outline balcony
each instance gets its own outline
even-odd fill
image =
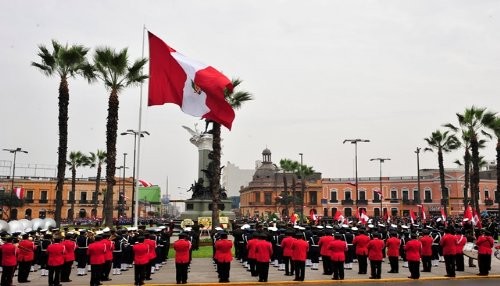
[[[334,200],[330,200],[329,203],[338,203],[338,200],[336,199]]]
[[[373,203],[379,203],[383,202],[379,199],[381,198],[375,198],[377,199],[373,199],[372,202]]]
[[[432,203],[432,199],[428,198],[425,198],[424,201],[424,203]]]
[[[67,200],[68,205],[69,204],[77,202],[73,199],[71,199]]]
[[[488,199],[484,200],[485,205],[488,206],[492,206],[493,204],[493,200],[491,199]]]
[[[46,199],[40,199],[39,202],[40,204],[44,204],[48,203],[48,200]]]
[[[79,204],[90,204],[90,201],[88,200],[79,200]]]
[[[368,200],[364,199],[366,200],[357,200],[357,204],[360,205],[368,205]]]
[[[403,205],[412,205],[414,204],[413,200],[405,199],[402,200]]]
[[[25,198],[24,201],[26,203],[33,203],[34,202],[33,198]]]
[[[344,205],[353,205],[353,200],[351,199],[347,199],[349,200],[341,200],[341,204]]]
[[[390,203],[398,203],[401,201],[399,199],[395,198],[391,198],[389,199],[388,199]]]

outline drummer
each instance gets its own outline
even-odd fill
[[[491,260],[492,250],[494,243],[493,239],[490,232],[485,229],[481,229],[480,234],[481,234],[478,238],[476,242],[478,249],[478,261],[479,273],[476,275],[483,276],[488,276],[491,265]]]

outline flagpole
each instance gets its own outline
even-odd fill
[[[140,88],[140,96],[139,109],[138,132],[139,136],[137,136],[137,149],[136,172],[135,177],[137,181],[134,184],[135,203],[134,210],[134,227],[138,227],[139,207],[139,194],[137,190],[137,184],[139,176],[140,164],[141,139],[142,129],[142,116],[143,94],[143,84],[141,81]],[[146,28],[143,24],[143,32],[142,39],[143,37],[142,46],[142,51],[141,58],[144,58],[145,40],[145,34]]]

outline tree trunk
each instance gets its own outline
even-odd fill
[[[448,217],[448,193],[446,189],[445,180],[445,176],[443,160],[443,155],[441,147],[438,151],[438,162],[440,179],[440,183],[442,195],[442,199],[444,200],[445,205],[443,206],[444,208],[446,217]]]
[[[289,217],[289,212],[288,208],[289,202],[289,196],[290,198],[288,191],[287,180],[285,171],[283,171],[283,178],[284,190],[284,194],[283,192],[284,197],[283,197],[285,201],[285,212],[284,212],[286,217]],[[283,218],[281,214],[282,220]]]
[[[480,160],[479,155],[479,145],[476,136],[472,136],[471,140],[472,162],[471,184],[471,195],[473,199],[473,205],[475,208],[477,214],[479,214],[480,213],[479,208],[479,167]]]
[[[499,216],[500,214],[500,136],[497,141],[496,152],[496,170],[497,188],[497,200],[499,207]]]
[[[68,124],[68,116],[69,94],[68,82],[66,77],[61,77],[59,89],[59,113],[58,117],[59,127],[59,138],[58,157],[57,174],[56,197],[56,202],[54,218],[56,222],[56,227],[60,227],[62,206],[63,204],[62,200],[62,196],[64,185],[66,165],[67,148],[68,132],[67,128]]]
[[[464,210],[467,209],[469,202],[468,194],[469,190],[470,182],[470,166],[471,156],[468,148],[466,151],[464,157],[464,187],[463,191],[464,199]]]
[[[95,193],[96,193],[94,202],[94,208],[96,211],[96,217],[97,215],[97,210],[99,202],[99,195],[100,183],[102,168],[101,164],[98,164],[97,171]]]
[[[118,116],[119,102],[117,90],[112,90],[109,98],[108,107],[107,129],[106,134],[107,159],[106,170],[106,180],[107,186],[103,214],[104,224],[109,227],[113,227],[113,195],[114,193],[113,188],[116,182],[115,180],[116,158],[116,145],[118,121]]]
[[[216,122],[212,122],[213,150],[211,153],[211,161],[209,164],[209,171],[211,175],[210,182],[210,188],[212,196],[212,228],[219,226],[219,214],[220,192],[220,185],[221,145],[221,125]]]
[[[295,175],[292,175],[292,202],[293,210],[292,215],[295,215],[296,211],[296,184]]]
[[[73,195],[73,199],[71,202],[70,210],[70,214],[68,218],[71,222],[74,222],[74,206],[76,198],[76,192],[75,194],[76,188],[76,168],[72,168],[72,175],[71,188],[71,192]]]

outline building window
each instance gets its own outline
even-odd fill
[[[255,192],[255,202],[258,203],[260,202],[260,192]]]
[[[374,208],[374,216],[376,217],[380,217],[380,209],[378,208]]]
[[[323,208],[323,215],[324,217],[328,217],[328,208]]]
[[[397,199],[398,198],[397,193],[397,189],[391,189],[391,197],[389,198],[393,199]]]
[[[418,202],[420,201],[420,197],[418,189],[414,189],[413,192],[413,199]]]
[[[335,203],[338,202],[337,193],[337,191],[331,191],[330,194],[330,201],[331,203]]]
[[[81,195],[80,200],[82,201],[86,201],[87,199],[87,192],[81,192],[80,195]]]
[[[382,199],[382,193],[379,193],[378,189],[377,189],[373,191],[373,195],[374,201],[381,201]]]
[[[98,199],[98,192],[94,191],[93,193],[92,191],[92,201],[97,201]]]
[[[489,200],[490,199],[489,190],[485,190],[484,193],[484,200]]]
[[[271,205],[272,203],[272,193],[270,192],[265,192],[264,195],[264,204],[267,205]]]
[[[33,190],[29,190],[26,192],[25,201],[26,202],[33,202],[33,196],[34,192]],[[31,214],[30,212],[30,216],[31,218]]]
[[[337,212],[337,208],[333,208],[331,209],[332,213],[332,218],[335,217],[335,216]]]
[[[47,203],[48,201],[47,199],[49,198],[47,197],[48,191],[46,190],[42,190],[40,193],[40,203]]]
[[[310,205],[317,205],[317,192],[315,191],[311,191],[310,193],[309,191],[310,201]]]
[[[344,199],[347,200],[352,200],[351,195],[351,191],[345,191],[344,194]]]
[[[352,209],[350,208],[345,208],[344,211],[344,215],[345,217],[349,217],[352,216]]]
[[[424,198],[425,202],[431,202],[432,200],[432,194],[431,190],[427,189],[424,192]]]
[[[407,189],[403,189],[402,192],[402,200],[405,201],[409,201],[409,191]]]
[[[391,208],[391,216],[393,217],[398,216],[398,209],[396,208]]]
[[[69,193],[69,197],[68,200],[70,201],[74,201],[75,199],[75,193],[74,191],[70,191]]]
[[[366,191],[359,191],[359,200],[363,200],[362,201],[366,200]]]

